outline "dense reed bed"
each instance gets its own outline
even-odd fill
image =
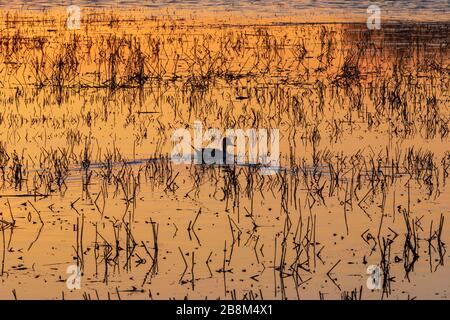
[[[306,24],[256,20],[251,24],[240,21],[214,21],[150,15],[139,12],[90,11],[83,16],[81,30],[66,30],[64,17],[51,11],[37,14],[2,11],[0,35],[0,232],[2,298],[124,299],[128,298],[331,299],[448,298],[448,284],[441,279],[448,273],[448,182],[450,167],[449,131],[450,111],[450,24],[386,24],[381,31],[372,31],[359,24]],[[256,167],[235,165],[227,167],[173,164],[169,156],[172,147],[171,134],[180,127],[191,130],[195,120],[200,120],[205,128],[280,128],[281,167],[272,175],[263,175]],[[74,263],[82,269],[81,291],[66,289],[67,267]],[[366,289],[368,265],[380,266],[382,278],[380,291]]]

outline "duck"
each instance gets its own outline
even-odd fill
[[[203,148],[200,150],[194,148],[196,153],[197,159],[201,159],[201,164],[204,165],[218,164],[223,165],[227,165],[231,164],[228,158],[230,154],[227,153],[227,146],[232,145],[230,140],[228,137],[224,137],[221,142],[223,148]],[[205,161],[205,157],[211,157],[210,161]],[[219,163],[215,162],[216,159],[220,159]]]

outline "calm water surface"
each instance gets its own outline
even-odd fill
[[[16,0],[14,1],[0,2],[0,7],[19,9],[48,9],[71,4],[92,8],[108,8],[116,6],[123,8],[130,8],[163,9],[170,8],[186,10],[196,10],[200,12],[227,12],[239,14],[252,13],[257,13],[264,16],[293,16],[304,15],[306,20],[332,21],[337,19],[350,21],[361,19],[367,15],[366,11],[368,6],[375,3],[371,1],[347,1],[325,0],[263,1],[248,0],[244,1],[204,0],[199,1],[195,0],[183,1],[173,0],[139,1],[135,0],[117,1],[112,0],[96,1],[89,0],[71,1],[58,1],[36,0],[28,1]],[[425,21],[435,20],[449,21],[449,9],[450,1],[402,1],[376,1],[382,11],[382,17],[386,19]]]

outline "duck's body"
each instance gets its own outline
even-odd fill
[[[200,150],[195,149],[196,153],[196,158],[201,160],[201,164],[206,165],[216,164],[217,165],[225,165],[229,164],[230,160],[227,153],[227,147],[229,144],[228,138],[222,138],[222,149],[216,148],[203,148]]]

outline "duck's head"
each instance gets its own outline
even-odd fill
[[[233,145],[231,139],[228,137],[224,137],[222,140],[222,150],[225,152],[227,148],[227,146]]]

